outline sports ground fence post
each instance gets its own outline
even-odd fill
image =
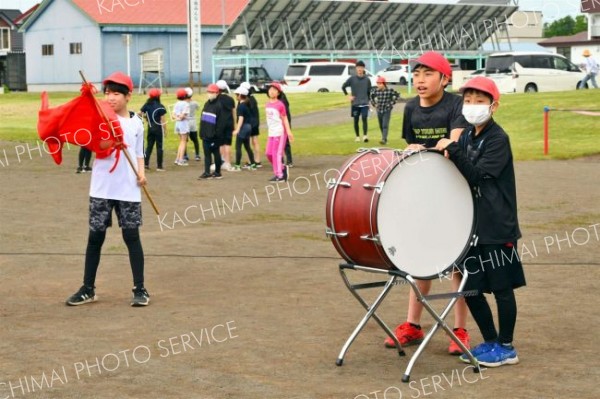
[[[548,155],[549,151],[549,117],[550,107],[546,106],[544,108],[544,155]]]

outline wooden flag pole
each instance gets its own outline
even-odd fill
[[[114,128],[110,122],[108,117],[98,102],[98,99],[92,95],[96,104],[97,108],[101,114],[102,117],[105,121],[110,127],[114,139],[116,139]],[[122,152],[125,156],[131,168],[139,181],[140,177],[130,156],[126,148],[121,148]],[[161,215],[152,197],[144,184],[142,188],[146,196],[153,208],[156,214]],[[82,71],[78,71],[85,85],[89,84],[88,83]]]

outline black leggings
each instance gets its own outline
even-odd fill
[[[91,159],[92,153],[93,152],[83,147],[81,147],[79,153],[79,167],[89,167]]]
[[[128,247],[129,257],[132,273],[134,286],[140,287],[144,285],[144,255],[138,228],[132,229],[122,229],[122,234],[124,241]],[[99,265],[101,254],[101,249],[105,239],[106,231],[90,231],[89,234],[86,252],[85,261],[84,277],[83,284],[89,287],[94,287],[97,271]]]
[[[200,156],[199,146],[198,133],[197,131],[190,131],[189,134],[189,139],[193,142],[195,153],[196,156]],[[187,145],[186,148],[185,155],[187,155]]]
[[[242,151],[241,149],[243,145],[246,152],[249,158],[250,164],[255,164],[255,160],[253,151],[250,144],[250,137],[246,137],[245,139],[240,139],[239,134],[236,138],[236,165],[240,165],[242,157]]]
[[[514,294],[514,290],[511,288],[500,291],[493,292],[496,301],[499,323],[499,333],[497,332],[490,307],[484,295],[481,292],[479,295],[465,298],[469,309],[480,330],[484,340],[487,342],[496,340],[502,344],[508,344],[512,343],[517,314],[517,308]]]
[[[162,170],[163,166],[163,135],[162,126],[156,126],[158,127],[149,128],[147,136],[147,145],[145,155],[145,166],[150,166],[150,157],[151,157],[154,145],[156,144],[157,154],[157,167]]]

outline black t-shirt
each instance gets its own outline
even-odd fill
[[[234,123],[232,111],[236,107],[235,102],[232,97],[223,93],[218,96],[218,100],[220,101],[222,107],[223,113],[223,123],[226,129],[233,130]]]
[[[518,220],[517,209],[516,187],[513,160],[509,137],[500,126],[491,120],[481,133],[476,137],[474,127],[470,126],[463,133],[458,143],[452,143],[447,148],[450,158],[465,177],[471,186],[478,186],[480,194],[477,207],[477,232],[480,244],[502,244],[515,241],[521,237]]]
[[[260,122],[260,113],[256,98],[252,95],[248,95],[248,106],[250,110],[251,117],[249,121],[251,123],[252,127],[258,127]]]
[[[237,107],[237,111],[238,122],[240,117],[244,118],[243,122],[244,124],[249,123],[251,123],[252,117],[250,109],[247,103],[243,102],[240,102]]]
[[[404,114],[402,132],[402,136],[408,144],[421,144],[428,148],[435,147],[436,143],[442,138],[450,138],[450,133],[453,129],[466,127],[468,124],[462,114],[462,105],[463,101],[461,97],[444,91],[441,101],[430,107],[422,107],[419,102],[419,96],[415,97],[408,101],[405,107]]]
[[[142,113],[146,114],[147,119],[149,128],[154,128],[160,126],[161,122],[161,117],[167,113],[165,107],[161,103],[157,101],[152,100],[147,102],[142,106],[141,111]]]

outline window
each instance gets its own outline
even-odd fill
[[[78,42],[74,43],[70,43],[70,54],[82,54],[82,44],[81,42]]]
[[[54,46],[51,44],[46,44],[42,45],[42,55],[45,56],[52,56],[54,53]]]
[[[485,71],[489,74],[500,73],[510,73],[512,70],[512,66],[515,60],[512,56],[508,55],[504,56],[494,56],[488,58]],[[516,59],[520,64],[523,65],[523,63],[520,59]]]
[[[533,66],[534,68],[547,69],[553,69],[552,57],[543,55],[542,56],[536,55],[532,57],[533,62]]]
[[[557,53],[564,56],[565,58],[570,59],[571,59],[571,47],[557,47]]]
[[[10,48],[10,32],[8,28],[0,28],[0,49],[5,50],[9,50]]]
[[[302,65],[290,65],[288,67],[286,75],[291,76],[303,76],[306,70],[306,66]]]
[[[338,76],[343,74],[346,65],[313,65],[310,74],[317,76]]]
[[[554,68],[560,70],[564,71],[568,71],[570,70],[570,66],[567,60],[563,59],[559,57],[553,57],[554,64]]]

